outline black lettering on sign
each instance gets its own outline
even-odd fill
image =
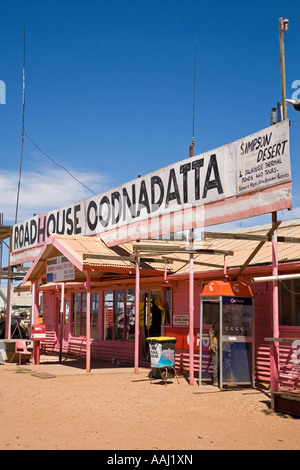
[[[148,194],[147,192],[147,188],[144,180],[142,180],[141,183],[139,198],[138,204],[137,217],[139,217],[142,209],[145,208],[146,208],[148,215],[150,212],[150,208]]]
[[[36,242],[37,232],[37,224],[35,220],[33,218],[30,222],[30,245],[32,245]]]
[[[42,217],[44,218],[40,217],[39,216],[38,223],[38,244],[40,241],[45,242],[46,234],[46,216]],[[41,226],[41,222],[43,219],[43,226]],[[42,235],[42,240],[40,240],[40,239]]]
[[[93,200],[91,200],[88,205],[87,212],[87,221],[88,227],[90,231],[94,231],[96,229],[98,221],[97,212],[97,205],[95,201]],[[94,214],[91,216],[91,211]],[[91,220],[91,218],[92,217],[93,220]]]
[[[183,174],[183,202],[186,203],[188,202],[188,188],[187,179],[188,181],[187,174],[189,170],[190,172],[191,168],[191,163],[186,163],[188,164],[181,165],[180,168],[180,173]]]
[[[112,193],[111,197],[112,217],[111,223],[114,225],[118,223],[120,219],[121,215],[122,208],[121,201],[121,196],[119,192],[117,191],[116,191]],[[115,201],[118,201],[118,211],[116,215],[116,210]]]
[[[55,219],[55,215],[54,214],[50,214],[47,221],[47,237],[49,237],[51,233],[55,233],[56,229]]]
[[[74,228],[73,220],[70,216],[71,212],[72,212],[72,208],[71,207],[67,209],[66,216],[66,222],[68,226],[67,230],[67,234],[70,235],[74,234],[73,233],[73,226]]]
[[[157,177],[156,175],[151,177],[151,211],[154,212],[158,210],[161,205],[163,201],[164,195],[164,187],[162,179],[158,176]],[[156,201],[156,194],[155,187],[157,186],[159,190],[159,197]]]
[[[66,214],[65,208],[62,212],[62,218],[59,210],[57,213],[57,220],[56,233],[62,235],[66,234],[65,233],[65,212]],[[61,222],[60,220],[61,218]]]
[[[27,221],[25,228],[24,242],[24,246],[26,246],[26,243],[28,246],[30,242],[29,235],[29,230],[28,223]]]
[[[200,199],[200,168],[203,167],[204,163],[204,159],[202,158],[198,160],[197,160],[192,163],[192,169],[195,170],[195,199],[198,200]]]
[[[23,247],[24,239],[24,226],[23,223],[20,227],[19,234],[19,245],[21,249]]]
[[[132,196],[130,200],[127,190],[125,189],[127,188],[123,188],[123,219],[125,222],[126,216],[126,206],[128,207],[132,218],[136,218],[136,195],[135,184],[133,184],[132,187]]]
[[[20,227],[16,226],[14,228],[14,239],[13,237],[14,243],[14,250],[18,250],[19,248],[19,228]]]
[[[99,218],[100,222],[103,227],[107,227],[108,224],[110,219],[111,213],[111,209],[110,202],[107,196],[103,196],[103,197],[100,202],[99,211]],[[107,215],[105,219],[103,217],[103,208],[105,204],[107,207]]]
[[[177,181],[174,168],[170,170],[166,198],[166,207],[168,206],[170,201],[176,199],[178,204],[181,205],[181,200]],[[173,191],[171,191],[172,187],[173,185]]]
[[[77,213],[80,212],[81,208],[80,204],[79,204],[74,207],[74,234],[80,234],[81,232],[81,228],[79,225],[78,227],[79,219],[77,216]]]
[[[212,189],[216,188],[218,192],[218,194],[220,194],[224,193],[221,182],[219,172],[217,161],[216,154],[212,154],[208,165],[204,187],[202,198],[206,198],[207,194],[208,191]],[[214,175],[214,179],[210,180],[212,171],[213,169]]]

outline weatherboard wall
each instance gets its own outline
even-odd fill
[[[272,287],[266,283],[252,284],[250,276],[244,276],[243,280],[251,286],[255,300],[255,383],[270,383],[270,343],[265,341],[265,337],[272,337]],[[178,370],[189,372],[189,325],[174,325],[174,319],[179,317],[187,319],[189,311],[189,283],[187,278],[171,282],[172,292],[172,324],[165,327],[165,334],[169,336],[176,335],[179,339],[176,346],[176,366]],[[91,340],[91,354],[93,358],[110,361],[114,360],[119,362],[134,363],[134,342],[103,340],[103,290],[94,288],[94,292],[99,292],[100,296],[99,307],[98,338]],[[49,351],[59,351],[59,330],[58,315],[60,292],[56,289],[44,289],[43,302],[43,320],[47,328],[47,338],[43,346]],[[200,295],[203,283],[208,281],[197,275],[195,279],[195,311],[194,334],[194,365],[196,378],[199,373],[199,348],[200,326]],[[84,357],[86,352],[86,337],[72,337],[70,325],[64,327],[63,344],[63,353],[73,354]],[[285,371],[290,371],[292,351],[290,343],[280,344],[280,362]],[[280,337],[300,337],[300,327],[286,327],[280,326]],[[208,355],[203,355],[204,368],[209,371]],[[66,295],[71,301],[72,291],[67,290]],[[285,380],[285,385],[289,387],[291,383]],[[149,284],[148,288],[153,290],[153,285]],[[140,361],[143,366],[148,362]],[[147,288],[146,283],[142,288]],[[160,287],[156,284],[155,288]]]

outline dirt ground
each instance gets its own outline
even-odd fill
[[[134,374],[132,369],[105,369],[97,371],[68,374],[60,373],[51,378],[43,379],[33,376],[31,366],[18,366],[14,364],[0,365],[0,450],[137,450],[254,450],[258,449],[273,450],[298,450],[300,446],[300,419],[273,412],[270,407],[270,397],[267,390],[241,389],[221,392],[210,386],[199,387],[197,381],[191,386],[182,375],[178,386],[176,379],[169,380],[167,386],[157,379],[150,386],[147,369],[140,369],[138,374]],[[55,369],[49,365],[48,373],[52,374]]]

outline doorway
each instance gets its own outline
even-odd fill
[[[140,293],[140,337],[141,357],[144,359],[149,359],[149,351],[148,344],[145,339],[149,337],[154,337],[161,336],[162,332],[162,318],[163,314],[162,303],[162,295],[161,290],[158,289],[154,290],[142,290]]]

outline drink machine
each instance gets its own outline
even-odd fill
[[[219,388],[222,390],[225,385],[250,385],[254,386],[254,299],[250,287],[241,282],[210,281],[203,289],[200,299],[200,357],[199,378],[199,385],[206,379],[211,376],[211,365],[209,349],[209,337],[208,333],[211,327],[215,330],[217,338],[217,346],[216,353],[218,360]]]

